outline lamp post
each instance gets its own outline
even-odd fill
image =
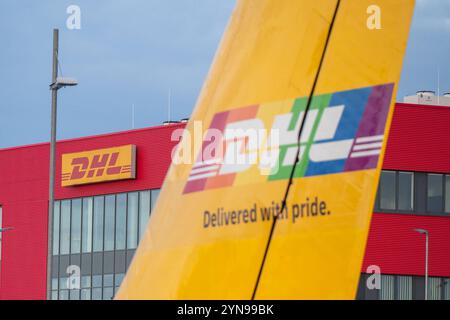
[[[51,127],[50,150],[50,159],[49,182],[48,231],[48,248],[47,271],[47,297],[49,297],[49,290],[51,283],[51,267],[50,269],[52,254],[52,230],[54,206],[54,191],[55,177],[56,143],[57,121],[57,94],[58,90],[67,86],[75,86],[79,83],[75,79],[58,77],[58,61],[59,39],[59,29],[53,29],[53,50],[52,54],[53,58],[52,71],[52,82],[50,85],[50,89],[52,94],[51,111]]]
[[[427,230],[423,229],[415,229],[413,230],[419,233],[425,235],[425,300],[428,300],[428,266],[429,246],[429,233]]]

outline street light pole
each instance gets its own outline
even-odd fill
[[[425,300],[428,300],[428,270],[429,262],[428,264],[429,252],[429,233],[427,230],[421,229],[413,229],[417,232],[425,235]]]
[[[1,254],[1,248],[3,239],[1,233],[13,230],[15,229],[12,227],[6,227],[4,228],[0,228],[0,288],[2,287],[1,284],[2,265]]]
[[[48,217],[48,246],[47,269],[47,298],[50,299],[51,281],[51,267],[53,235],[52,230],[53,225],[54,205],[55,174],[56,170],[56,145],[57,123],[57,93],[59,89],[69,86],[74,86],[78,85],[77,79],[69,78],[59,78],[58,75],[59,53],[58,55],[59,47],[59,29],[53,29],[53,57],[52,78],[52,82],[50,86],[52,93],[51,120],[50,156],[49,181],[49,194]]]
[[[49,186],[48,225],[48,247],[47,270],[47,299],[50,299],[51,277],[51,271],[52,247],[52,230],[54,206],[54,191],[55,177],[56,141],[57,119],[57,92],[58,88],[54,87],[51,87],[52,96],[51,109],[51,127],[50,150]],[[59,39],[59,29],[53,29],[53,55],[52,78],[52,83],[56,83],[58,75],[58,61]]]

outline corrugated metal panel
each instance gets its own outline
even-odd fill
[[[2,241],[3,249],[2,270],[0,282],[0,299],[45,299],[46,295],[47,233],[49,144],[39,144],[34,145],[0,150],[0,204],[3,208],[3,226],[10,226],[16,228],[4,234]],[[56,197],[60,199],[78,197],[99,194],[116,193],[134,190],[160,188],[170,164],[171,152],[176,143],[169,141],[173,130],[184,127],[184,125],[163,126],[86,138],[69,140],[58,143],[57,150],[58,155],[57,176],[60,176],[60,157],[62,153],[69,153],[129,144],[137,145],[137,178],[132,180],[97,184],[67,188],[61,188],[59,179],[56,186]]]
[[[363,268],[364,272],[369,265],[380,265],[382,274],[397,274],[424,275],[425,237],[412,230],[416,228],[423,228],[430,231],[430,246],[429,269],[430,275],[450,277],[450,217],[436,217],[415,215],[374,213],[372,220]],[[407,104],[396,104],[383,168],[389,170],[398,170],[427,172],[450,173],[450,108],[437,106],[423,106]]]
[[[437,276],[450,277],[450,217],[439,217],[397,214],[374,213],[372,220],[366,252],[362,270],[364,273],[369,265],[378,265],[381,269],[381,274],[424,275],[425,263],[425,236],[414,231],[415,228],[422,228],[429,231],[429,272],[430,276]]]
[[[403,104],[397,104],[395,108],[393,120],[387,147],[385,159],[383,167],[390,170],[399,170],[450,173],[450,107],[430,106],[423,106]]]

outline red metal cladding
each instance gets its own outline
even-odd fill
[[[15,228],[2,234],[2,251],[0,287],[0,299],[45,299],[47,240],[48,180],[48,172],[49,154],[47,145],[37,145],[28,147],[5,150],[0,150],[0,204],[3,209],[2,227],[11,227]]]
[[[450,217],[438,217],[385,213],[377,213],[373,215],[363,267],[364,273],[369,265],[376,265],[380,267],[382,274],[424,275],[425,269],[425,235],[420,234],[413,229],[418,228],[422,228],[429,231],[429,272],[430,276],[450,277]]]
[[[3,208],[3,226],[10,226],[15,228],[3,234],[2,247],[2,265],[0,279],[0,299],[46,299],[46,291],[47,239],[49,148],[48,144],[34,145],[0,150],[0,204]],[[137,146],[137,166],[136,179],[72,187],[61,187],[61,181],[57,178],[55,194],[57,199],[63,199],[102,194],[117,193],[138,190],[160,188],[170,164],[171,152],[176,143],[171,141],[171,135],[174,129],[185,127],[181,124],[177,125],[163,126],[59,142],[57,146],[57,177],[61,177],[61,154],[132,144]]]
[[[393,121],[388,142],[385,159],[383,167],[388,170],[420,171],[425,172],[450,173],[450,107],[401,104],[397,104],[395,108]]]
[[[0,286],[0,299],[46,299],[47,231],[48,174],[49,152],[48,144],[34,145],[0,150],[0,204],[3,208],[3,226],[10,226],[16,228],[3,234]],[[414,228],[424,228],[430,231],[430,275],[450,277],[450,217],[435,217],[376,213],[373,217],[365,258],[362,268],[363,273],[369,265],[379,265],[383,274],[402,274],[423,275],[424,261],[424,241],[423,236],[413,231]],[[176,143],[171,141],[171,133],[178,128],[182,128],[185,124],[178,124],[63,141],[57,145],[57,177],[61,177],[61,154],[92,150],[131,144],[137,147],[136,162],[137,168],[136,179],[70,187],[61,187],[61,180],[56,181],[56,199],[63,199],[147,189],[160,188],[170,164],[171,152]],[[384,169],[397,170],[450,173],[450,108],[446,107],[422,106],[397,104],[395,112],[384,165]]]
[[[414,227],[426,229],[430,232],[430,255],[429,260],[430,275],[446,277],[450,277],[450,217],[435,217],[415,215],[374,213],[373,217],[362,271],[366,271],[368,265],[379,265],[383,274],[395,274],[424,275],[425,255],[425,237],[413,231]],[[396,104],[383,167],[387,170],[446,173],[450,173],[450,107],[403,104]]]

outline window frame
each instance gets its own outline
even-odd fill
[[[446,175],[442,173],[433,173],[430,172],[426,173],[426,189],[425,206],[425,210],[428,215],[445,215],[445,181],[445,177]],[[440,206],[440,210],[436,211],[432,210],[430,210],[429,205],[429,189],[430,191],[429,185],[430,179],[429,179],[432,175],[441,177],[441,194],[442,200]]]
[[[443,200],[444,208],[443,213],[446,215],[450,215],[450,174],[444,174],[444,179],[443,177],[444,182],[443,191]],[[449,190],[447,190],[447,178],[449,181]],[[447,191],[448,193],[448,199],[447,196]]]
[[[398,176],[397,171],[389,170],[382,170],[380,174],[380,177],[378,187],[378,193],[377,197],[378,203],[378,208],[380,212],[385,213],[391,213],[398,212],[397,208],[398,206]],[[394,185],[394,193],[395,191],[394,200],[394,209],[391,209],[383,208],[381,204],[382,204],[381,193],[381,184],[382,174],[384,173],[394,173],[394,180],[395,178]]]
[[[111,194],[95,195],[66,199],[55,200],[56,206],[54,212],[54,219],[57,214],[59,218],[52,226],[52,236],[51,257],[57,261],[57,266],[50,267],[57,269],[53,276],[57,286],[51,285],[47,290],[51,297],[58,299],[80,299],[87,296],[92,301],[95,294],[101,294],[101,299],[104,299],[104,292],[111,293],[113,298],[119,287],[120,283],[129,267],[128,256],[136,251],[140,241],[141,228],[146,233],[145,227],[140,225],[144,219],[147,224],[151,214],[160,189],[145,189]],[[62,263],[75,264],[84,269],[81,270],[80,288],[71,290],[65,287],[68,275],[58,266]],[[114,211],[107,216],[113,219],[111,232],[107,236],[106,209],[109,195],[111,198],[109,204]],[[104,268],[105,263],[104,258],[106,252],[112,253],[114,257],[114,263],[112,267],[112,272],[106,272]],[[73,228],[78,222],[80,230],[75,236],[79,236],[79,252],[73,252]],[[62,222],[66,225],[66,232],[68,252],[61,253],[62,232]],[[135,213],[133,225],[129,230],[129,215],[131,211],[129,205],[131,197],[134,197]],[[125,273],[122,267],[116,267],[116,253],[124,251]],[[100,254],[103,258],[101,270],[94,271],[94,254]],[[124,232],[121,242],[125,241],[125,248],[117,247],[118,231]],[[113,245],[112,250],[106,250],[106,236],[112,237]],[[128,247],[129,231],[135,232],[131,237],[135,243],[135,248]],[[94,276],[100,276],[102,282],[100,287],[93,287]],[[90,277],[90,287],[83,286],[84,277]],[[111,285],[105,286],[104,276],[109,274],[109,280]],[[90,235],[90,248],[83,248],[87,243]],[[98,219],[98,225],[95,231],[94,220]],[[74,209],[74,204],[79,203],[81,208]],[[63,202],[64,204],[64,222],[62,218]],[[125,225],[118,229],[117,222]],[[123,202],[119,213],[119,201]],[[94,252],[94,244],[100,249]],[[95,244],[96,233],[99,239]],[[75,212],[79,220],[75,221]],[[90,264],[90,268],[82,266]],[[88,223],[92,224],[89,231]],[[59,239],[53,240],[56,235]],[[58,250],[54,251],[56,244]],[[83,264],[85,260],[88,264]]]
[[[411,214],[416,212],[417,205],[416,200],[416,189],[415,172],[411,171],[396,171],[396,210],[394,211],[401,213],[407,213]],[[400,174],[402,173],[411,174],[412,192],[411,196],[412,204],[412,208],[411,210],[401,209],[399,208],[400,200]]]

